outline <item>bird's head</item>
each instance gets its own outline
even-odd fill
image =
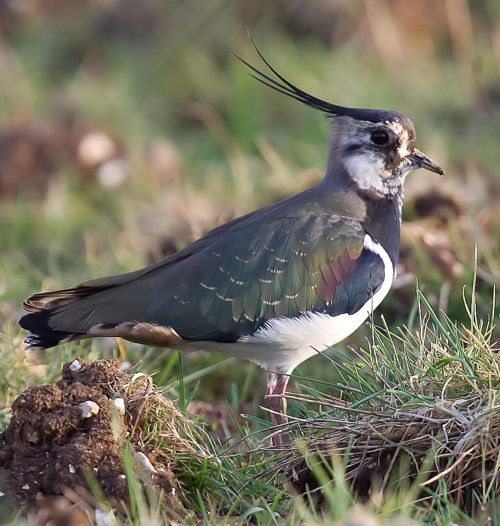
[[[334,176],[343,167],[347,174],[361,189],[384,196],[388,196],[400,193],[406,174],[414,169],[423,168],[442,175],[445,170],[415,147],[415,129],[413,123],[405,116],[395,111],[343,107],[319,99],[302,90],[287,80],[275,70],[256,47],[258,54],[275,77],[268,76],[238,56],[237,57],[254,72],[253,77],[275,90],[303,103],[326,113],[331,122],[330,153],[327,176]]]
[[[347,107],[354,115],[343,114],[331,117],[332,127],[329,164],[342,166],[361,189],[375,192],[382,195],[391,195],[400,191],[407,173],[419,167],[444,175],[444,170],[415,147],[415,129],[412,122],[406,116],[394,111],[351,109]],[[330,171],[335,166],[329,166]]]

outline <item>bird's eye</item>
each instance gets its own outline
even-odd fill
[[[388,132],[384,130],[376,130],[371,133],[371,134],[370,138],[372,142],[373,143],[380,146],[386,145],[390,142],[390,137]]]

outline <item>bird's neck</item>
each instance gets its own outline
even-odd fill
[[[391,196],[382,196],[376,192],[361,189],[349,176],[346,171],[337,169],[333,172],[328,171],[325,177],[317,186],[319,193],[325,201],[326,207],[329,200],[333,200],[335,204],[334,209],[338,213],[360,221],[369,235],[376,241],[380,243],[388,253],[393,264],[396,265],[399,253],[403,190],[402,186]]]
[[[388,197],[382,198],[375,195],[365,195],[365,201],[367,205],[367,212],[364,227],[371,237],[380,243],[387,252],[394,266],[396,265],[399,253],[400,240],[402,191],[401,193]]]

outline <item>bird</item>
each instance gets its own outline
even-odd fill
[[[268,373],[263,406],[268,410],[271,424],[278,426],[287,422],[286,390],[290,375],[300,363],[345,339],[364,323],[388,293],[395,277],[400,241],[404,180],[410,171],[421,168],[443,175],[445,170],[416,147],[415,129],[411,120],[397,111],[346,107],[326,102],[301,89],[281,75],[255,46],[265,67],[260,70],[236,55],[249,69],[252,76],[275,91],[324,113],[331,125],[325,175],[319,183],[295,195],[227,222],[160,262],[136,271],[96,279],[62,290],[34,294],[23,302],[25,314],[18,323],[29,332],[25,340],[28,349],[44,349],[75,340],[98,337],[117,337],[143,344],[180,350],[215,350],[255,362]]]

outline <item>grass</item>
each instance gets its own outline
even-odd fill
[[[446,317],[440,319],[432,309],[423,295],[419,292],[419,323],[413,331],[404,326],[393,333],[386,327],[374,328],[369,347],[359,350],[355,360],[343,360],[336,365],[342,379],[340,395],[325,394],[315,389],[297,399],[322,408],[317,416],[307,420],[299,419],[291,425],[304,435],[304,441],[279,469],[285,468],[301,481],[303,477],[318,484],[306,474],[310,471],[316,476],[314,464],[320,456],[320,470],[341,465],[343,476],[359,497],[372,500],[376,497],[381,508],[397,501],[414,517],[446,520],[464,520],[468,515],[479,516],[478,525],[487,520],[483,515],[495,507],[499,470],[498,387],[500,379],[499,357],[491,342],[492,324],[475,319],[473,305],[468,307],[471,323],[462,327]],[[325,472],[316,479],[325,485]],[[330,507],[337,501],[329,499]]]
[[[495,1],[466,6],[462,23],[446,15],[443,5],[434,7],[433,16],[417,17],[424,5],[417,2],[410,23],[402,7],[389,10],[402,49],[399,59],[373,37],[381,27],[358,6],[351,10],[337,5],[327,41],[319,37],[319,20],[329,20],[327,12],[316,16],[316,29],[303,29],[304,13],[294,20],[294,9],[268,8],[257,21],[235,2],[189,2],[150,2],[134,20],[152,13],[154,22],[147,31],[115,21],[112,7],[77,7],[6,18],[0,75],[0,119],[3,131],[44,136],[55,165],[48,175],[48,191],[29,195],[41,168],[35,161],[14,193],[1,194],[0,215],[0,429],[8,426],[11,402],[29,385],[51,383],[59,378],[61,366],[78,354],[88,360],[115,357],[154,377],[154,381],[182,412],[193,399],[222,402],[233,412],[251,415],[240,430],[248,439],[249,454],[218,443],[207,427],[203,433],[205,446],[218,463],[215,477],[197,466],[185,471],[185,509],[215,524],[232,521],[231,515],[261,524],[342,521],[392,520],[394,524],[421,522],[479,524],[499,523],[494,506],[496,463],[485,462],[495,454],[496,355],[498,299],[492,291],[500,281],[500,224],[497,215],[500,117],[496,91],[498,57],[492,45],[498,11]],[[22,300],[35,291],[61,288],[96,276],[131,270],[161,257],[158,247],[167,240],[178,248],[221,221],[303,189],[323,175],[328,127],[322,116],[276,94],[251,80],[246,69],[231,57],[231,50],[254,62],[246,31],[249,26],[260,48],[286,77],[321,97],[344,105],[397,108],[416,122],[418,146],[446,167],[448,175],[440,180],[418,173],[408,178],[405,220],[429,233],[443,233],[436,249],[421,238],[404,233],[400,272],[418,275],[420,292],[414,293],[414,281],[394,291],[381,308],[383,328],[367,327],[337,349],[299,366],[290,385],[298,396],[289,403],[294,435],[315,435],[279,462],[284,469],[298,459],[314,459],[313,475],[325,488],[306,491],[301,498],[283,482],[285,474],[273,472],[274,454],[261,443],[264,414],[258,412],[265,380],[254,366],[200,354],[183,356],[181,369],[178,354],[121,343],[89,342],[28,354],[22,347],[23,332],[16,326]],[[410,418],[443,410],[447,402],[458,414],[445,416],[453,427],[468,410],[484,414],[486,433],[475,437],[474,450],[462,458],[449,452],[437,432],[431,449],[437,459],[420,460],[433,476],[461,462],[427,488],[425,503],[421,499],[420,472],[409,464],[415,439],[435,428],[421,426],[419,433],[405,438],[406,461],[396,455],[392,466],[378,466],[372,475],[375,492],[362,504],[342,479],[352,479],[359,452],[355,438],[369,426],[411,426]],[[109,189],[82,175],[84,168],[74,150],[55,140],[58,125],[76,145],[87,130],[102,130],[118,144],[131,174],[121,187]],[[135,500],[128,522],[160,524],[168,520],[158,500],[138,482],[130,488]],[[435,188],[459,200],[460,212],[421,216],[414,203],[423,189],[429,201]],[[460,485],[457,469],[465,473],[480,459],[478,486],[469,503],[473,512],[456,503]],[[178,169],[157,168],[151,156],[153,144],[167,142],[181,159]],[[436,270],[444,240],[451,247],[447,257],[461,265],[459,276],[451,276],[451,262]],[[340,449],[336,457],[322,450],[322,441],[335,440]],[[8,150],[0,150],[0,175],[10,161]],[[326,504],[322,509],[308,506],[320,493]],[[464,29],[469,19],[473,36]],[[70,125],[59,115],[69,113]]]
[[[412,326],[391,330],[386,326],[371,325],[371,338],[353,356],[337,355],[329,359],[331,374],[341,380],[334,384],[312,380],[289,398],[300,401],[302,417],[292,417],[289,424],[294,446],[283,452],[267,446],[266,432],[258,418],[249,419],[248,424],[259,424],[252,434],[248,426],[239,430],[247,438],[245,449],[221,444],[197,423],[189,422],[151,383],[151,377],[136,373],[120,392],[132,414],[134,405],[141,405],[141,417],[137,430],[145,447],[153,447],[169,458],[179,487],[177,494],[186,524],[202,516],[207,524],[219,524],[235,516],[240,523],[248,520],[267,525],[286,520],[292,524],[308,521],[319,523],[379,518],[397,524],[450,523],[482,525],[499,523],[496,513],[500,464],[499,453],[498,387],[500,383],[500,361],[492,337],[495,311],[489,320],[480,320],[475,314],[475,293],[472,289],[469,304],[464,305],[470,323],[459,324],[435,312],[422,293],[417,291],[417,314]],[[129,524],[163,524],[172,519],[171,513],[151,487],[147,476],[140,475],[125,448],[125,464],[130,483],[131,504],[125,521]],[[195,389],[180,369],[177,381],[177,403],[182,408],[193,395]],[[125,517],[115,516],[116,525]],[[171,363],[171,372],[175,373],[176,365]],[[177,354],[170,361],[179,363]]]

